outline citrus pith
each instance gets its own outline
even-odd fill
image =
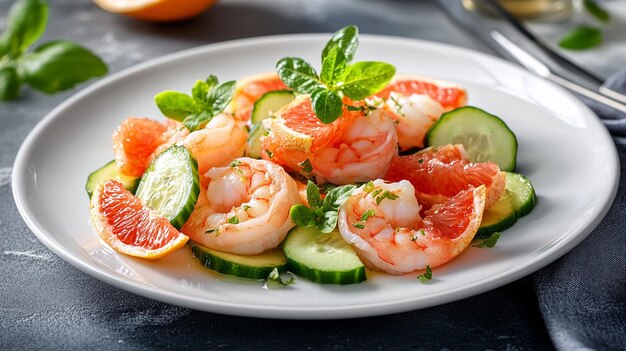
[[[158,215],[146,206],[142,204],[140,200],[123,187],[121,183],[114,180],[108,180],[97,186],[91,199],[90,210],[91,221],[99,236],[116,251],[132,256],[152,260],[160,258],[172,252],[185,245],[188,240],[187,236],[179,232],[170,224],[168,220]]]

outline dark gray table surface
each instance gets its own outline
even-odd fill
[[[201,312],[157,302],[114,287],[93,278],[65,262],[40,243],[21,218],[13,202],[10,174],[18,148],[35,124],[57,105],[85,86],[54,96],[47,96],[25,89],[20,100],[0,104],[0,349],[82,349],[88,347],[100,349],[359,349],[450,349],[540,350],[553,349],[536,304],[535,292],[531,280],[526,278],[477,296],[434,308],[380,317],[329,321],[284,321],[234,317]],[[431,3],[424,1],[382,1],[372,0],[350,1],[224,1],[198,18],[186,22],[171,24],[155,24],[140,22],[102,12],[89,1],[51,1],[50,22],[44,39],[65,38],[79,42],[95,51],[107,62],[112,73],[149,59],[188,48],[233,39],[263,35],[309,32],[332,32],[346,24],[357,24],[363,32],[411,37],[449,43],[489,52],[480,42],[459,30]],[[0,26],[12,1],[0,0]]]

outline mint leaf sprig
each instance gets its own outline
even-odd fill
[[[105,63],[89,50],[75,43],[65,40],[58,40],[46,42],[32,51],[28,51],[31,45],[38,41],[44,33],[47,25],[48,15],[48,4],[42,0],[19,0],[11,6],[7,19],[7,26],[5,30],[0,36],[0,101],[12,100],[19,97],[21,86],[25,83],[36,89],[45,93],[51,94],[72,88],[77,84],[106,74],[108,69]]]
[[[198,80],[192,89],[191,95],[169,90],[161,92],[155,96],[155,102],[160,111],[167,117],[177,120],[183,123],[188,130],[192,132],[202,128],[215,116],[223,111],[231,101],[234,93],[236,82],[234,80],[219,84],[218,78],[211,74],[205,81]]]
[[[300,204],[292,206],[290,210],[290,215],[293,222],[297,225],[303,227],[316,227],[321,233],[329,233],[333,231],[337,224],[339,209],[357,187],[354,185],[349,185],[339,186],[332,189],[327,193],[325,198],[322,200],[318,186],[313,182],[309,180],[307,184],[307,200],[310,207]]]
[[[342,98],[345,96],[355,101],[362,100],[380,91],[388,84],[395,74],[396,70],[394,66],[385,62],[367,61],[351,63],[359,44],[358,39],[358,27],[351,25],[338,30],[327,43],[322,52],[322,69],[319,75],[311,64],[300,58],[294,57],[286,57],[278,61],[276,67],[280,79],[289,87],[298,93],[311,95],[313,110],[321,122],[327,124],[331,123],[341,116],[343,108]]]

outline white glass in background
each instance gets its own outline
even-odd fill
[[[517,17],[523,19],[529,19],[545,21],[561,21],[570,17],[573,12],[574,8],[573,0],[498,0],[501,6]],[[486,14],[490,14],[491,10],[484,0],[462,0],[464,7],[470,10],[477,10]]]

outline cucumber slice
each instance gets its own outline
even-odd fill
[[[266,136],[268,132],[263,125],[263,123],[259,123],[254,125],[253,125],[248,137],[246,148],[246,156],[253,158],[257,158],[257,159],[261,158],[262,144],[261,137]]]
[[[529,179],[521,174],[513,173],[506,173],[506,189],[511,193],[514,207],[518,218],[526,215],[531,212],[536,205],[537,199],[535,191]]]
[[[98,184],[110,179],[118,181],[128,190],[132,193],[135,193],[140,180],[140,178],[128,176],[121,174],[115,160],[113,160],[89,174],[85,187],[89,197],[91,198],[93,191]]]
[[[277,110],[293,101],[295,98],[293,91],[287,90],[279,90],[277,91],[270,91],[261,96],[254,104],[251,115],[251,124],[253,125],[262,123],[261,121],[273,115]]]
[[[518,145],[515,135],[501,119],[475,107],[465,106],[443,114],[435,124],[430,128],[425,137],[427,146],[437,146],[451,144],[463,144],[469,158],[474,162],[482,162],[491,161],[495,163],[504,171],[514,171],[516,166],[517,149]]]
[[[495,232],[500,232],[512,226],[517,220],[517,216],[511,193],[507,190],[500,200],[495,204],[484,212],[481,224],[475,236],[476,239],[487,238],[491,236]]]
[[[204,266],[219,273],[249,279],[266,279],[273,270],[277,268],[279,272],[285,271],[287,262],[283,253],[280,249],[272,249],[256,255],[239,255],[221,252],[206,247],[195,242],[191,242],[192,253],[200,262]]]
[[[288,267],[291,272],[318,283],[331,284],[352,284],[361,282],[366,279],[365,267],[349,244],[344,241],[337,230],[327,234],[320,232],[315,228],[296,227],[289,232],[284,242],[283,249],[288,262]]]
[[[143,203],[163,216],[178,230],[182,227],[194,209],[200,191],[197,161],[191,155],[185,146],[174,145],[159,154],[152,162],[142,177],[135,195],[141,199]]]
[[[520,218],[530,213],[535,206],[537,201],[536,194],[528,178],[520,174],[508,172],[506,174],[506,192],[498,202],[484,212],[482,221],[475,237],[476,239],[487,238],[495,232],[500,232],[510,227]]]

